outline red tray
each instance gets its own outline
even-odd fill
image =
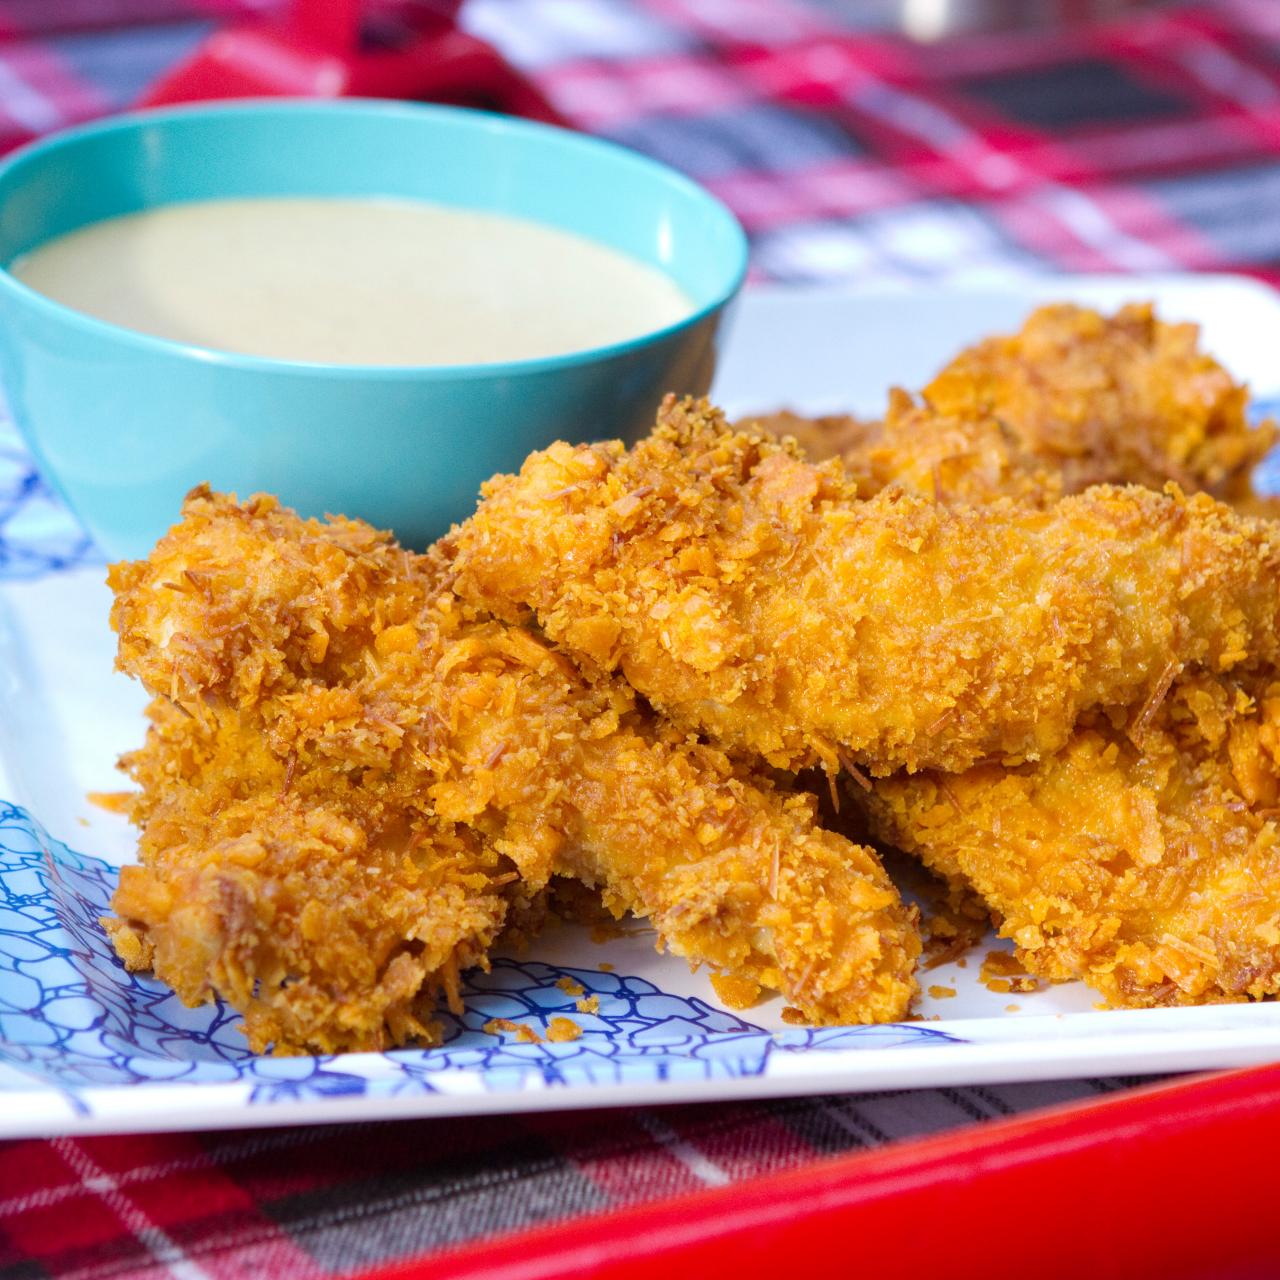
[[[748,1182],[501,1238],[457,1251],[367,1271],[357,1280],[654,1280],[846,1275],[888,1280],[917,1275],[949,1280],[1024,1275],[1034,1280],[1126,1278],[1249,1280],[1280,1276],[1280,1218],[1276,1205],[1274,1168],[1280,1146],[1280,1065],[1180,1081],[831,1160]]]

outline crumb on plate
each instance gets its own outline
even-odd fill
[[[752,1007],[759,1000],[762,989],[759,984],[749,979],[730,974],[711,974],[710,981],[719,1000],[731,1009],[746,1009]]]
[[[583,1033],[582,1028],[569,1018],[561,1016],[554,1016],[548,1021],[546,1039],[554,1043],[571,1042],[581,1037]]]
[[[981,980],[988,990],[997,993],[1028,993],[1040,990],[1042,983],[1036,978],[1028,974],[1020,960],[1015,955],[1002,951],[993,950],[988,952],[983,961],[980,974]]]
[[[90,804],[109,812],[123,815],[127,815],[136,793],[129,791],[101,792],[92,791],[87,793],[87,799]]]
[[[542,1042],[542,1038],[532,1027],[504,1018],[494,1018],[487,1021],[482,1028],[484,1032],[495,1035],[505,1032],[514,1033],[518,1041],[522,1043],[537,1044]]]

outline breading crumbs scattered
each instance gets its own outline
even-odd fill
[[[520,1043],[542,1044],[542,1037],[531,1027],[503,1018],[493,1018],[486,1022],[482,1028],[484,1032],[495,1035],[504,1032],[513,1032]]]
[[[584,994],[585,988],[581,983],[568,976],[562,976],[555,984],[560,990],[571,996],[580,996]]]
[[[128,791],[106,792],[91,791],[87,793],[87,800],[93,805],[109,812],[124,815],[128,813],[132,801],[136,793]]]
[[[954,998],[957,994],[956,989],[952,987],[937,985],[932,985],[927,988],[927,992],[930,997],[936,999]]]
[[[599,996],[594,994],[588,997],[581,997],[576,1002],[576,1008],[579,1013],[588,1014],[598,1014],[600,1006],[599,1000]]]
[[[1015,956],[1002,951],[993,950],[988,952],[982,963],[980,974],[981,980],[989,990],[999,993],[1030,993],[1040,990],[1042,985],[1038,979],[1026,973],[1025,967]]]
[[[711,984],[719,1000],[731,1009],[749,1009],[759,1000],[762,989],[758,983],[748,978],[730,974],[712,974],[710,978]]]
[[[574,1041],[582,1036],[583,1032],[581,1027],[569,1018],[561,1016],[554,1016],[549,1020],[547,1028],[547,1040],[556,1043]]]

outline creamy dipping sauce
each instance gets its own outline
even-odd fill
[[[211,200],[165,206],[102,221],[53,239],[17,259],[8,269],[25,285],[70,308],[122,327],[184,343],[263,357],[367,365],[451,365],[527,359],[600,347],[640,336],[689,316],[693,305],[675,283],[657,269],[586,238],[519,218],[426,203],[386,199],[289,197]]]

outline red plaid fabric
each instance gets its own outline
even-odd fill
[[[1124,21],[1051,35],[1033,32],[923,44],[841,25],[857,5],[735,0],[655,0],[641,8],[587,4],[599,20],[593,43],[562,39],[562,29],[579,26],[574,8],[549,0],[491,3],[475,8],[471,21],[515,57],[531,62],[555,103],[581,126],[653,154],[696,177],[733,207],[752,234],[756,276],[798,281],[855,274],[861,279],[1078,271],[1244,270],[1272,279],[1280,272],[1280,220],[1258,216],[1280,188],[1280,11],[1268,0],[1138,12]]]
[[[1027,1108],[1109,1092],[1123,1082],[1109,1081],[962,1089],[624,1112],[552,1114],[188,1135],[151,1135],[0,1144],[0,1276],[7,1280],[144,1280],[259,1280],[319,1280],[434,1251],[445,1251],[507,1231],[724,1184],[840,1152],[986,1120]]]
[[[1119,22],[1061,34],[1011,34],[920,46],[850,21],[867,6],[834,0],[470,0],[463,20],[532,74],[573,122],[674,164],[717,192],[738,212],[752,236],[755,275],[783,280],[1017,277],[1057,270],[1237,269],[1280,279],[1280,103],[1280,8],[1270,0],[1142,11]],[[332,1276],[522,1227],[740,1179],[853,1147],[869,1146],[1122,1086],[1098,1081],[599,1114],[543,1115],[330,1128],[0,1143],[0,1280]],[[124,106],[219,22],[277,10],[280,0],[0,0],[0,147]],[[382,0],[379,18],[411,24],[430,0]]]

